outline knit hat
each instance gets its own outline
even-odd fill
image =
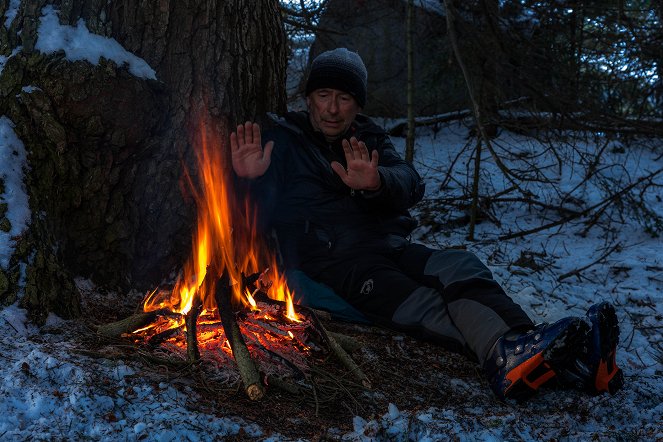
[[[338,48],[336,49],[327,51],[320,54],[313,60],[306,85],[305,94],[307,96],[316,89],[325,88],[337,89],[350,94],[355,98],[360,107],[364,107],[366,101],[367,89],[367,70],[360,56],[356,53],[352,52],[345,48]]]

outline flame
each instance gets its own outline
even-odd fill
[[[255,300],[253,296],[249,291],[248,288],[246,292],[246,297],[251,308],[251,310],[259,311],[259,309]]]
[[[300,321],[293,304],[293,295],[287,286],[284,275],[278,272],[275,257],[268,254],[269,249],[260,242],[256,229],[256,214],[248,200],[239,205],[231,196],[232,188],[226,177],[230,175],[230,168],[226,166],[225,154],[227,150],[226,145],[220,138],[218,133],[200,122],[200,141],[196,147],[197,176],[196,185],[192,176],[186,173],[186,180],[197,206],[197,225],[193,236],[191,256],[184,266],[171,292],[155,290],[144,299],[144,311],[167,309],[183,315],[190,311],[197,295],[201,299],[203,309],[210,311],[215,310],[214,287],[216,280],[225,272],[230,276],[234,299],[253,309],[258,309],[251,292],[240,293],[242,274],[251,275],[268,268],[271,278],[261,274],[260,281],[270,298],[286,302],[287,317],[293,321]],[[205,278],[210,269],[217,273],[209,276],[207,283]]]

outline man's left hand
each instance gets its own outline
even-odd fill
[[[346,185],[352,189],[357,190],[361,190],[374,191],[379,189],[381,185],[380,176],[378,172],[378,163],[379,155],[375,149],[369,154],[365,143],[353,137],[349,141],[344,139],[342,143],[345,155],[347,166],[347,171],[337,160],[331,163],[332,168]]]

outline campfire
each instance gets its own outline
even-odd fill
[[[100,334],[110,337],[123,336],[138,344],[161,349],[194,363],[227,365],[235,361],[247,395],[254,400],[262,398],[268,385],[277,385],[290,391],[299,388],[284,379],[291,378],[296,383],[307,378],[310,360],[326,352],[334,353],[366,388],[370,385],[366,377],[338,343],[336,338],[326,330],[313,311],[295,305],[296,295],[290,290],[274,256],[261,240],[255,229],[257,215],[248,202],[239,205],[229,194],[230,185],[221,142],[210,135],[206,127],[200,126],[201,139],[197,151],[197,181],[186,173],[187,185],[197,205],[197,225],[193,238],[191,255],[173,284],[157,288],[145,296],[141,313],[118,322],[99,327]]]

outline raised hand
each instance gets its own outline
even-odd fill
[[[374,150],[370,155],[364,142],[357,140],[354,136],[349,141],[344,139],[342,142],[346,160],[347,170],[338,162],[335,161],[330,164],[332,168],[346,185],[352,189],[357,190],[379,190],[381,183],[378,171],[378,164],[379,154]]]
[[[230,139],[232,163],[233,169],[238,176],[244,178],[256,178],[262,176],[267,170],[271,162],[271,155],[274,145],[273,141],[269,141],[265,146],[264,152],[261,143],[261,134],[259,124],[248,121],[243,125],[237,125],[237,131],[230,134]]]

